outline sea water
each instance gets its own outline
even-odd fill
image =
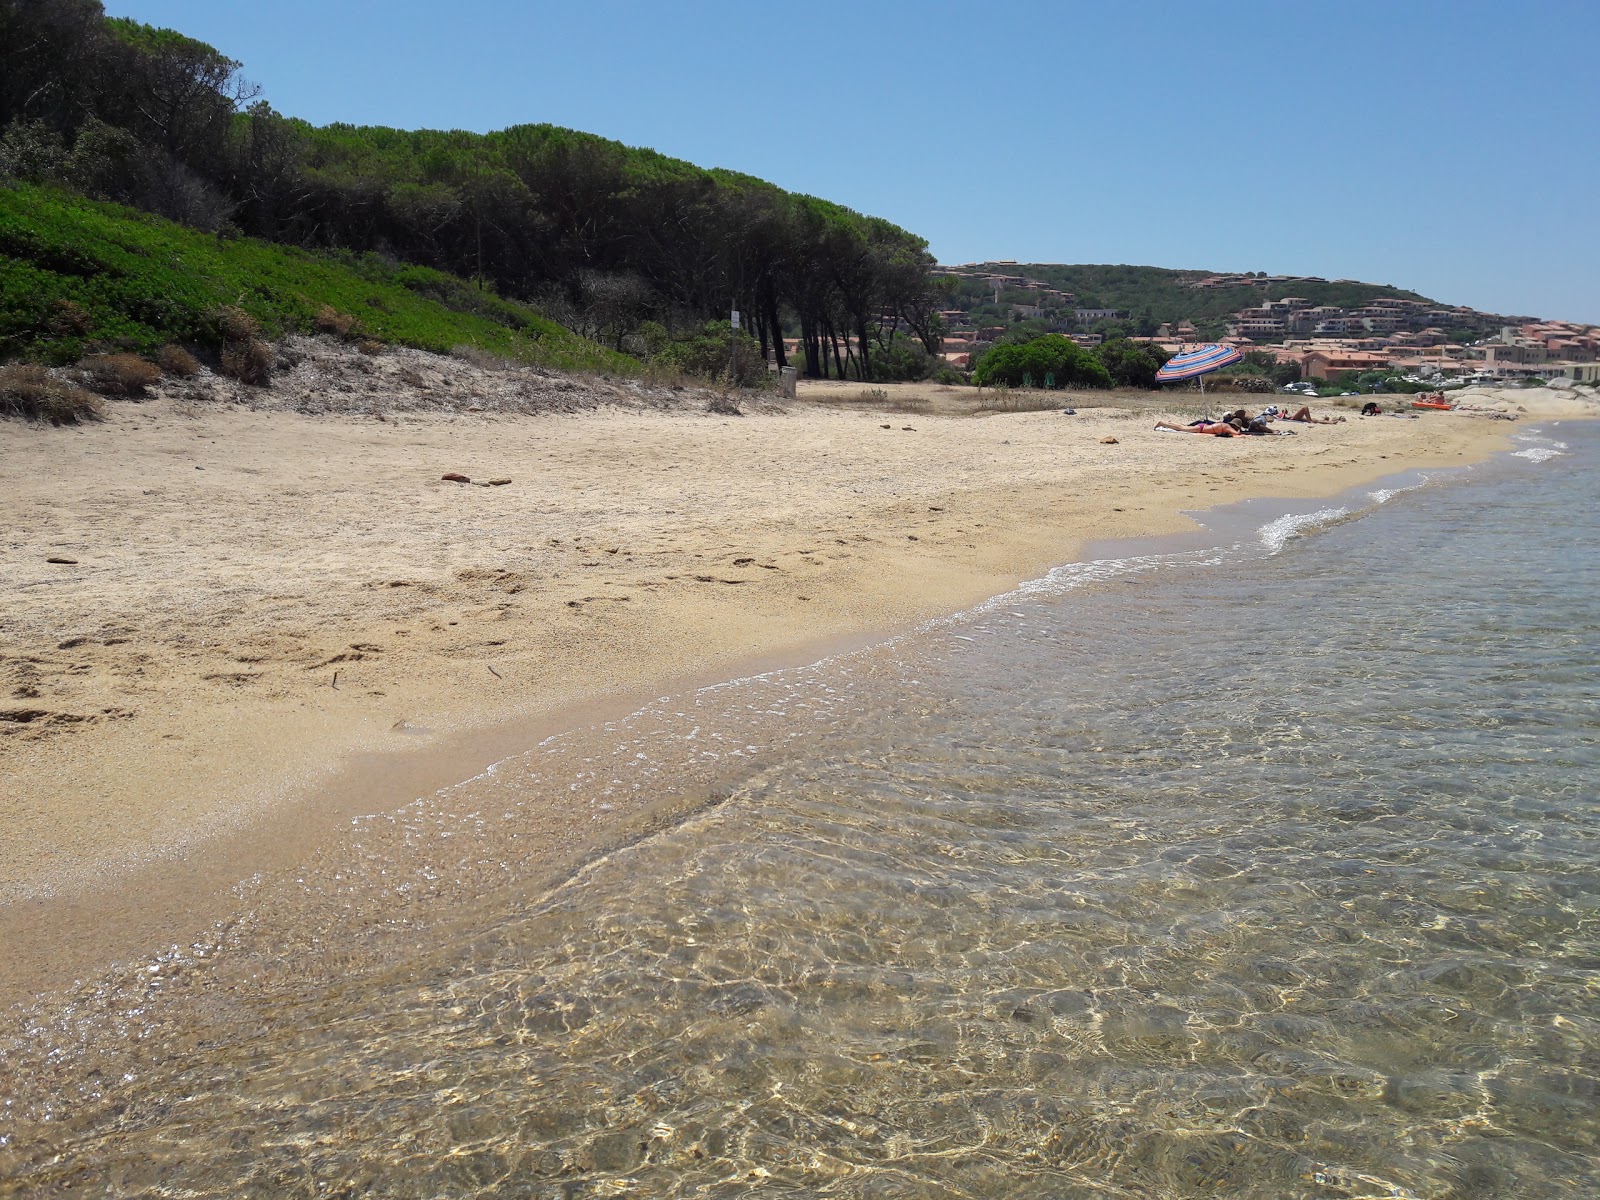
[[[1320,504],[1251,504],[1205,516],[1207,533],[1181,542],[1107,547],[997,600],[863,653],[664,700],[575,744],[557,740],[466,784],[355,828],[343,865],[242,891],[242,904],[275,914],[37,1013],[8,1043],[0,1128],[0,1195],[866,1197],[1565,1197],[1600,1194],[1600,555],[1600,425],[1564,423],[1521,434],[1516,452],[1472,469],[1406,476]],[[558,881],[518,879],[513,845],[526,814],[554,798],[601,815],[642,793],[686,799],[655,825]],[[395,918],[413,892],[452,888],[450,923]],[[378,910],[390,915],[388,935],[363,933]]]

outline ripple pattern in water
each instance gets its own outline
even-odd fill
[[[1055,596],[1024,596],[895,647],[894,662],[847,689],[849,708],[808,708],[814,727],[692,818],[604,858],[544,896],[500,891],[463,915],[460,932],[384,970],[300,996],[291,980],[265,979],[252,1006],[201,1020],[139,1074],[45,1125],[12,1126],[0,1151],[0,1194],[512,1196],[1187,1197],[1558,1197],[1600,1193],[1600,939],[1597,935],[1600,629],[1595,558],[1595,430],[1563,431],[1579,464],[1526,460],[1396,498],[1377,513],[1277,545],[1266,560],[1207,559]],[[821,683],[759,681],[748,708],[771,716]],[[483,788],[532,786],[503,771]]]

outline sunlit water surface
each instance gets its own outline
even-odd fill
[[[72,1014],[43,1015],[10,1051],[10,1100],[0,1120],[0,1194],[164,1196],[508,1196],[1181,1197],[1561,1197],[1600,1194],[1600,880],[1595,865],[1600,775],[1599,426],[1558,424],[1487,466],[1262,517],[1247,505],[1202,546],[1114,556],[1072,569],[875,651],[668,701],[611,729],[608,752],[556,769],[544,750],[416,807],[407,819],[434,838],[503,837],[523,805],[555,793],[602,811],[619,793],[682,786],[709,760],[732,766],[714,800],[546,890],[504,878],[403,954],[342,949],[352,967],[341,982],[295,974],[292,930],[248,991],[207,988],[204,963],[178,956],[140,969],[175,985],[120,997],[111,1048],[53,1045]],[[404,863],[371,851],[351,877],[405,876]],[[300,880],[326,898],[370,883]],[[299,949],[325,955],[336,920]]]

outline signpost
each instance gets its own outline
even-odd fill
[[[735,307],[731,312],[730,341],[730,387],[737,387],[737,367],[736,360],[737,334],[741,326],[741,314]]]

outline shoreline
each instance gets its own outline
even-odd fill
[[[0,907],[0,924],[17,950],[0,982],[0,1004],[25,999],[122,956],[182,941],[182,930],[208,926],[241,878],[285,867],[339,838],[355,815],[396,808],[530,747],[547,734],[578,729],[634,711],[642,700],[763,669],[812,662],[827,647],[870,644],[928,618],[968,607],[1080,555],[1087,542],[1177,533],[1195,527],[1182,509],[1207,509],[1249,498],[1326,496],[1407,469],[1480,461],[1502,447],[1516,427],[1464,419],[1426,419],[1401,427],[1429,434],[1383,454],[1369,437],[1340,457],[1337,436],[1363,426],[1312,427],[1319,439],[1239,439],[1242,444],[1213,446],[1210,439],[1152,436],[1142,416],[1112,409],[1069,424],[1054,412],[998,415],[973,439],[975,421],[898,413],[889,422],[934,426],[957,463],[972,463],[1022,431],[1033,441],[1029,471],[1064,447],[1097,454],[1112,480],[1066,470],[1030,489],[1026,472],[981,472],[961,490],[929,484],[912,496],[892,494],[828,509],[826,480],[809,528],[762,528],[758,499],[742,494],[664,559],[667,566],[686,565],[711,551],[708,535],[728,537],[726,560],[773,560],[773,575],[794,573],[840,520],[864,521],[868,549],[756,598],[701,597],[595,620],[579,653],[537,679],[527,663],[487,652],[513,639],[491,639],[467,664],[532,684],[512,702],[485,700],[481,684],[463,687],[457,670],[422,678],[410,688],[361,665],[367,630],[344,624],[338,634],[354,651],[343,677],[402,691],[401,703],[375,707],[416,712],[427,694],[433,709],[376,730],[370,706],[329,716],[333,688],[304,688],[242,712],[211,711],[190,703],[182,713],[156,711],[154,718],[187,718],[209,752],[175,757],[189,769],[189,795],[172,797],[174,755],[143,759],[144,772],[124,782],[121,811],[151,818],[158,831],[185,829],[194,839],[174,853],[171,842],[139,845],[90,824],[78,847],[77,872],[53,872],[55,897],[42,899],[16,864],[39,845],[15,840],[2,859],[11,896]],[[40,738],[24,757],[2,742],[8,791],[19,797],[39,793],[52,773],[69,783],[49,789],[67,806],[94,807],[83,793],[129,763],[128,737],[147,738],[152,717],[141,714],[57,738]],[[730,438],[790,431],[795,423],[824,427],[830,439],[863,436],[883,413],[805,410],[750,419]],[[658,443],[731,425],[700,416],[623,416],[630,445],[655,435]],[[609,837],[625,836],[629,816],[620,813],[609,829],[554,832],[544,866],[556,871]],[[1157,480],[1135,477],[1098,447],[1102,429],[1149,449]],[[242,783],[258,787],[233,808],[196,806],[196,793]],[[604,418],[560,418],[575,453]],[[866,470],[914,471],[902,444],[887,462],[860,452]],[[881,535],[913,523],[924,518],[911,553]],[[287,763],[273,741],[309,729],[313,736]],[[541,439],[546,418],[527,418],[519,433]],[[979,539],[978,529],[992,529],[991,540],[954,545],[950,530]],[[546,627],[553,604],[548,603],[520,631]],[[964,513],[959,527],[915,511]],[[1294,461],[1241,455],[1292,449]],[[1074,481],[1098,486],[1094,497],[1069,494]],[[242,765],[227,758],[243,744],[256,750]],[[502,609],[477,622],[518,623]],[[131,873],[125,864],[153,852],[161,855]],[[557,573],[542,591],[578,582]],[[720,563],[711,577],[731,582],[734,573]],[[88,763],[90,787],[69,772]],[[766,481],[759,472],[740,482],[749,490]],[[466,433],[504,431],[477,421]],[[645,527],[656,516],[647,504],[639,507]],[[675,495],[676,479],[651,481]],[[953,457],[935,453],[933,467],[948,466]],[[290,451],[289,472],[305,467]],[[810,474],[800,463],[793,487]],[[18,879],[36,894],[18,894]]]

